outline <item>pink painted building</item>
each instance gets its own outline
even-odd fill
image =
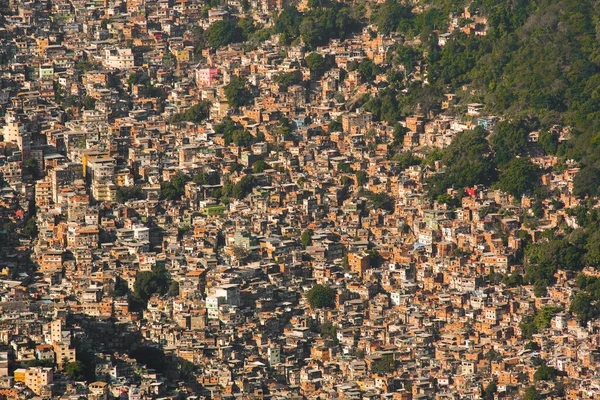
[[[218,69],[213,67],[208,68],[196,69],[195,75],[196,83],[199,87],[208,87],[212,86],[218,73]]]

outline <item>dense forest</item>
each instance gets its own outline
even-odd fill
[[[593,1],[538,0],[530,1],[477,0],[472,2],[431,0],[426,10],[419,13],[393,1],[388,1],[375,10],[371,21],[384,33],[395,31],[403,34],[411,44],[399,46],[388,56],[392,65],[410,71],[420,62],[426,68],[426,82],[409,82],[392,67],[388,72],[389,86],[376,97],[366,99],[364,106],[378,118],[392,122],[415,111],[439,111],[439,99],[443,93],[453,92],[470,101],[483,103],[488,113],[508,118],[511,124],[501,124],[491,138],[493,158],[500,170],[508,161],[524,152],[527,132],[536,129],[543,130],[540,145],[545,152],[567,159],[579,161],[582,169],[576,180],[576,195],[599,195],[600,153],[597,148],[599,139],[600,107],[600,3]],[[471,14],[487,18],[487,35],[470,35],[454,30],[444,47],[439,46],[436,29],[442,32],[448,24],[448,13],[461,14],[466,4]],[[461,177],[464,182],[451,179],[445,186],[494,182],[498,170],[477,171],[471,168],[469,174],[477,177]],[[572,139],[559,145],[547,131],[554,123],[572,127]]]

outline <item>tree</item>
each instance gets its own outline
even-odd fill
[[[261,173],[265,171],[266,169],[270,168],[269,164],[268,164],[263,160],[262,159],[254,162],[252,166],[253,172],[254,173]]]
[[[159,372],[163,372],[169,369],[170,364],[165,355],[163,350],[155,347],[146,345],[143,345],[136,348],[129,353],[129,356],[135,359],[139,363],[144,365],[148,368],[154,369]]]
[[[328,129],[327,129],[329,133],[334,132],[342,131],[342,124],[340,123],[339,118],[335,120],[331,120],[328,125]]]
[[[345,173],[350,173],[354,172],[350,165],[348,163],[342,162],[343,163],[339,163],[337,167],[338,171]]]
[[[558,136],[553,133],[547,131],[543,131],[539,133],[538,144],[546,154],[551,155],[555,155],[557,151],[559,142],[558,141]]]
[[[472,131],[467,131],[457,135],[450,145],[443,152],[441,161],[446,167],[445,172],[434,175],[427,181],[429,195],[433,198],[445,193],[447,189],[452,187],[459,188],[471,187],[477,184],[482,184],[487,185],[495,180],[495,170],[493,160],[487,140],[485,138],[485,130],[478,128]]]
[[[331,287],[323,285],[316,284],[308,291],[307,295],[307,299],[309,303],[311,308],[322,308],[333,307],[335,304],[335,291]]]
[[[576,294],[570,305],[570,311],[575,314],[578,321],[581,325],[585,325],[589,321],[598,318],[600,315],[600,307],[597,300],[589,293],[583,291]]]
[[[551,319],[558,313],[562,310],[556,307],[550,306],[545,306],[535,312],[534,321],[537,331],[541,331],[549,327]]]
[[[252,94],[245,84],[247,83],[245,79],[241,77],[234,77],[226,87],[225,85],[225,95],[230,106],[237,108],[250,104],[252,100]]]
[[[303,231],[301,235],[301,242],[302,246],[306,248],[306,247],[311,245],[312,244],[312,240],[313,232],[311,229],[306,229],[308,230]]]
[[[514,158],[503,166],[496,186],[501,190],[510,194],[519,199],[524,193],[532,191],[535,187],[539,185],[539,168],[526,158]]]
[[[367,59],[359,64],[358,70],[368,83],[369,82],[373,81],[380,72],[381,71],[378,65],[374,63],[371,59]]]
[[[498,361],[502,359],[501,354],[494,350],[495,349],[490,349],[485,355],[486,360],[491,361]]]
[[[527,147],[528,141],[528,130],[525,122],[521,121],[514,123],[507,121],[503,121],[497,124],[495,131],[490,140],[491,146],[495,153],[495,161],[500,165],[506,164],[518,155],[522,154]]]
[[[587,265],[597,268],[600,266],[600,231],[595,230],[585,241],[585,248],[586,252],[584,256],[584,260]]]
[[[179,295],[179,284],[176,280],[172,280],[167,293],[168,296],[174,297]]]
[[[312,52],[305,59],[307,66],[311,72],[315,77],[321,77],[325,73],[327,69],[326,62],[323,56],[317,53]]]
[[[237,23],[237,27],[241,32],[242,41],[243,40],[247,40],[249,36],[257,30],[257,26],[255,24],[254,20],[251,18],[240,18]]]
[[[209,46],[215,48],[219,48],[229,44],[243,41],[244,37],[242,29],[238,27],[235,21],[231,20],[222,20],[214,22],[206,31],[205,34]]]
[[[30,217],[25,224],[23,228],[23,234],[30,238],[30,239],[34,239],[38,234],[38,229],[35,217]]]
[[[179,370],[181,378],[186,382],[193,382],[197,379],[195,374],[197,369],[195,365],[187,360],[183,360],[185,361],[181,362]]]
[[[64,370],[65,374],[72,380],[76,381],[81,380],[84,378],[83,373],[83,366],[81,362],[79,361],[75,361],[77,362],[70,362],[66,364],[65,363]]]
[[[552,367],[548,367],[547,365],[541,365],[536,371],[534,375],[535,382],[536,381],[554,381],[559,373],[560,372],[556,369]]]
[[[495,381],[491,381],[486,387],[483,391],[483,395],[482,396],[483,400],[492,400],[494,399],[494,395],[497,391],[497,382]]]
[[[524,317],[521,321],[519,325],[522,335],[524,338],[531,339],[533,335],[533,334],[537,333],[537,328],[533,321],[534,317],[531,315]]]
[[[375,18],[375,24],[377,25],[379,32],[385,35],[388,35],[392,32],[399,30],[406,32],[411,25],[412,15],[411,8],[398,2],[391,0],[387,0],[384,4],[378,8]]]
[[[365,171],[361,170],[355,172],[356,182],[357,186],[362,186],[367,181],[368,175]]]
[[[275,21],[274,27],[276,33],[280,33],[285,35],[284,44],[289,44],[293,38],[299,34],[299,27],[302,20],[302,16],[296,7],[291,5],[285,7],[279,15]]]
[[[122,186],[117,188],[116,196],[115,200],[119,203],[123,203],[129,200],[133,199],[140,200],[144,198],[144,193],[141,186],[135,185],[130,187]]]
[[[117,276],[112,293],[112,297],[120,297],[126,295],[129,291],[127,282]]]
[[[584,266],[583,261],[583,251],[565,239],[557,239],[528,246],[525,251],[526,261],[526,271],[525,280],[532,283],[540,280],[544,280],[552,284],[555,280],[554,274],[560,269],[575,271],[581,270]]]
[[[160,266],[156,266],[150,271],[141,271],[137,273],[134,285],[134,292],[130,294],[130,305],[134,311],[135,310],[145,309],[148,301],[154,294],[162,295],[166,294],[169,288],[169,279],[168,274],[165,268]]]
[[[96,101],[93,97],[87,96],[86,96],[83,103],[84,109],[89,110],[93,110],[95,107]]]
[[[525,349],[534,351],[538,351],[540,350],[540,346],[535,342],[533,341],[529,341],[524,347]]]
[[[376,269],[380,268],[383,264],[384,260],[383,258],[376,249],[371,249],[364,252],[369,256],[369,263],[372,268]]]
[[[409,129],[400,124],[396,124],[394,127],[393,136],[393,140],[391,144],[392,148],[402,147],[403,145],[404,137],[409,131]],[[404,153],[411,156],[413,155],[410,153]]]
[[[396,363],[392,356],[386,355],[381,358],[373,363],[372,368],[372,372],[376,374],[383,374],[394,371],[396,368]]]
[[[188,176],[182,173],[179,173],[168,182],[161,182],[161,198],[168,200],[178,200],[182,197],[185,192],[185,185],[190,179]]]
[[[197,184],[200,185],[214,185],[218,184],[220,180],[218,174],[213,172],[208,173],[203,171],[193,176],[192,181]]]
[[[194,105],[184,112],[173,115],[169,120],[170,123],[176,123],[184,121],[196,123],[200,123],[208,117],[210,113],[210,108],[212,104],[210,101],[204,101],[200,103],[195,105]]]
[[[536,386],[530,386],[526,391],[523,398],[525,400],[541,400],[542,398],[541,393],[534,387]]]
[[[223,186],[223,190],[222,192],[223,196],[228,197],[230,196],[239,199],[245,198],[249,193],[251,193],[256,184],[256,179],[251,175],[245,175],[239,182],[233,185],[229,181]]]
[[[347,255],[342,258],[342,264],[341,264],[343,269],[347,270],[351,269],[350,268],[348,257]]]
[[[286,92],[289,86],[300,84],[302,83],[303,78],[302,74],[300,70],[295,70],[295,71],[284,73],[279,74],[273,78],[274,82],[278,83],[280,91]]]
[[[578,197],[595,196],[599,194],[600,182],[600,168],[594,166],[586,165],[576,174],[573,180],[573,194]]]
[[[379,209],[388,211],[393,212],[395,207],[395,199],[386,193],[374,193],[369,191],[367,192],[368,206],[369,209]]]

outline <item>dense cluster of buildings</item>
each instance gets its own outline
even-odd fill
[[[232,1],[228,12],[211,9],[202,2],[191,0],[8,0],[0,34],[0,170],[4,184],[0,190],[0,396],[4,398],[143,399],[147,398],[268,399],[426,399],[481,398],[491,381],[497,384],[496,398],[519,398],[534,381],[538,357],[563,373],[568,398],[600,397],[598,323],[581,327],[567,310],[573,295],[573,276],[563,271],[546,297],[535,297],[531,286],[507,287],[493,276],[523,274],[523,267],[510,261],[522,248],[522,232],[538,241],[541,232],[562,223],[575,227],[577,222],[565,211],[579,203],[570,193],[576,167],[543,176],[544,183],[559,194],[564,210],[543,203],[543,215],[534,227],[525,223],[532,202],[483,187],[470,188],[455,208],[428,200],[424,181],[444,166],[423,164],[400,168],[393,156],[401,150],[423,155],[431,148],[446,148],[458,133],[478,125],[490,130],[497,119],[483,116],[480,104],[460,104],[466,112],[411,116],[399,122],[410,131],[393,147],[394,126],[376,120],[365,110],[348,111],[347,104],[360,95],[377,94],[387,77],[382,73],[369,82],[356,69],[342,76],[349,63],[370,59],[379,65],[399,39],[365,32],[317,49],[333,66],[319,78],[303,62],[308,53],[299,45],[282,49],[275,36],[251,48],[236,44],[218,50],[194,48],[194,32],[234,13],[242,5]],[[127,297],[139,290],[136,277],[162,268],[169,274],[169,289],[152,293],[142,310],[133,309]],[[560,308],[549,327],[525,341],[519,322],[547,305]],[[228,104],[224,87],[236,76],[246,77],[254,98],[250,105],[235,109]],[[334,288],[334,307],[310,308],[306,293],[317,284]],[[210,102],[206,121],[170,123],[171,118],[202,102]],[[133,355],[134,347],[158,349],[173,368],[153,367]],[[283,6],[279,1],[251,1],[255,22],[269,24],[269,16]],[[229,141],[219,128],[226,117],[253,137],[250,143]],[[166,183],[187,175],[178,197],[165,197]],[[461,100],[450,93],[439,100],[443,109],[452,110]],[[276,77],[297,71],[302,79],[286,86]],[[231,186],[241,185],[250,174],[253,184],[240,195],[232,194]],[[425,65],[406,72],[407,79],[423,79]],[[552,383],[536,382],[541,394],[555,393]],[[392,207],[381,207],[372,200],[378,196],[391,199]],[[551,166],[557,159],[539,156],[534,162]],[[262,159],[264,168],[252,168]]]

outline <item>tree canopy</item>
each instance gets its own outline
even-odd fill
[[[307,295],[307,299],[312,309],[313,308],[320,308],[333,307],[335,303],[335,291],[331,287],[319,284],[315,284],[308,292]]]
[[[503,166],[500,172],[497,187],[503,191],[508,193],[518,198],[522,195],[533,190],[533,189],[540,184],[540,169],[526,158],[514,158]]]
[[[171,123],[175,123],[184,121],[188,122],[199,123],[208,118],[210,110],[211,104],[209,101],[204,101],[195,105],[194,105],[184,112],[173,115],[169,120]]]
[[[225,95],[230,106],[236,108],[250,104],[252,100],[252,94],[247,86],[247,82],[245,78],[239,77],[234,77],[229,84],[225,86]]]
[[[165,268],[161,266],[156,266],[150,271],[141,271],[136,274],[136,280],[134,284],[134,291],[130,295],[129,300],[130,306],[134,311],[146,308],[147,303],[151,296],[156,294],[161,295],[166,294],[169,289],[170,281],[168,274]]]
[[[440,195],[445,193],[446,189],[451,188],[462,188],[469,187],[479,184],[488,185],[494,181],[496,172],[494,167],[492,154],[483,129],[479,128],[472,131],[466,131],[457,135],[450,145],[442,152],[442,161],[446,168],[444,173],[435,175],[428,181],[428,190],[431,196],[435,198]]]

